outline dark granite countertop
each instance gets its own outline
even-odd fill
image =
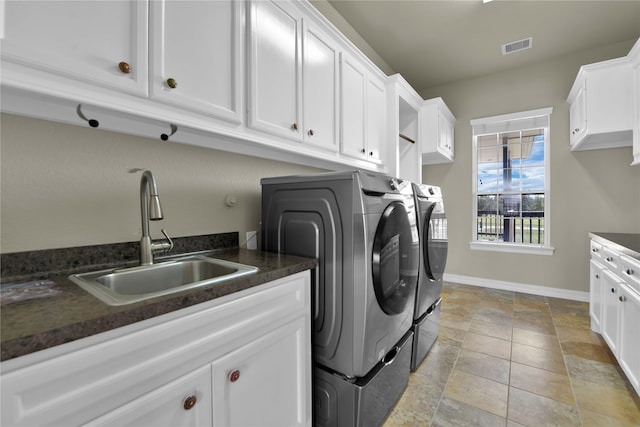
[[[589,235],[592,239],[599,243],[609,247],[619,252],[636,259],[640,260],[640,234],[626,233],[591,232]]]
[[[118,254],[109,263],[92,251],[92,247],[76,248],[62,252],[70,263],[77,264],[77,259],[71,260],[68,254],[81,253],[84,258],[100,258],[100,262],[89,265],[69,265],[59,268],[52,266],[59,255],[43,257],[43,251],[3,255],[3,271],[2,286],[37,280],[49,284],[43,297],[8,302],[4,299],[0,311],[1,345],[1,360],[3,361],[110,330],[174,311],[253,287],[315,267],[318,262],[314,259],[228,247],[204,252],[217,258],[259,267],[258,273],[214,285],[202,287],[131,304],[119,306],[109,306],[67,279],[69,274],[96,270],[123,263],[136,264],[135,243],[129,244],[103,245]],[[177,238],[184,247],[173,255],[204,251],[202,247],[212,243],[206,239],[197,245],[186,245]],[[32,269],[30,260],[41,265]],[[237,247],[237,233],[234,241]]]

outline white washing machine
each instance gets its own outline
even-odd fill
[[[320,262],[313,276],[313,352],[316,382],[314,391],[316,425],[361,425],[381,423],[389,412],[380,408],[392,409],[408,380],[411,345],[404,345],[410,340],[419,262],[419,239],[416,224],[415,205],[411,183],[371,172],[354,171],[262,179],[262,222],[263,250],[317,258]],[[381,413],[376,419],[367,418],[367,413],[373,410],[374,404]],[[345,403],[345,390],[351,390],[354,405]],[[378,396],[368,404],[366,396]]]

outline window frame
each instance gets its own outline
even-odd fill
[[[541,255],[553,255],[555,249],[551,245],[551,221],[550,214],[551,210],[550,167],[550,131],[552,107],[537,109],[470,120],[472,131],[472,235],[472,240],[469,244],[471,250],[478,250],[513,253]],[[544,184],[544,244],[489,241],[478,240],[477,228],[478,220],[477,214],[478,194],[478,136],[531,129],[533,127],[524,125],[528,122],[534,123],[541,120],[544,125],[535,125],[535,128],[544,128],[544,171],[545,175]]]

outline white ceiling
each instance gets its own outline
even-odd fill
[[[497,0],[487,3],[477,0],[374,0],[327,0],[395,72],[400,73],[418,91],[440,85],[519,67],[575,52],[640,38],[640,0],[616,1],[572,0],[568,1],[552,0]],[[533,36],[533,48],[503,56],[501,52],[502,44],[526,38]]]

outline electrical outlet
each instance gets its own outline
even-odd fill
[[[246,246],[248,250],[257,250],[257,232],[255,231],[249,231],[247,232],[246,233]]]

